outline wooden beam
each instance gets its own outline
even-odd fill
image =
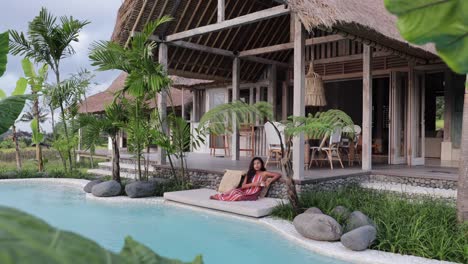
[[[168,74],[172,75],[176,75],[181,77],[198,79],[202,79],[220,81],[228,81],[228,79],[222,76],[215,76],[211,75],[201,74],[185,71],[173,69],[168,69]]]
[[[217,22],[219,23],[225,20],[225,0],[218,0],[217,15],[218,15]]]
[[[288,93],[289,87],[287,82],[285,80],[282,84],[282,116],[282,120],[287,120],[288,116],[288,100],[289,102]]]
[[[234,53],[230,51],[222,49],[210,47],[198,44],[185,41],[176,41],[172,42],[168,42],[169,45],[174,46],[190,49],[213,54],[230,57],[235,57]]]
[[[364,44],[363,57],[363,102],[362,135],[362,169],[369,172],[372,168],[372,67],[371,69],[372,61],[372,47]]]
[[[294,71],[293,75],[294,85],[294,95],[293,112],[294,116],[305,116],[305,101],[304,103],[305,91],[305,30],[299,18],[295,15],[294,24],[294,41]],[[305,159],[304,134],[301,134],[293,138],[293,168],[294,174],[293,178],[296,180],[300,180],[304,178],[304,163]]]
[[[267,47],[263,47],[249,50],[241,51],[239,54],[240,57],[250,56],[268,53],[270,53],[287,50],[295,48],[294,47],[294,42],[288,42],[290,43],[285,43],[271,46]],[[340,35],[330,35],[328,36],[320,37],[307,39],[305,43],[306,46],[315,45],[324,43],[337,41],[345,39],[346,38]]]
[[[232,101],[235,101],[239,100],[240,88],[240,59],[236,56],[233,61],[232,80],[232,87],[233,85],[232,94]],[[235,113],[233,113],[232,120],[232,141],[231,139],[232,149],[231,147],[232,152],[231,154],[232,160],[239,160],[240,153],[239,142],[239,132],[237,126],[238,126],[237,122],[237,118]]]
[[[248,57],[244,57],[243,60],[245,60],[260,63],[269,65],[273,65],[278,66],[284,68],[289,68],[290,66],[289,64],[272,60],[260,57],[250,56]]]
[[[275,65],[269,65],[268,70],[268,92],[267,101],[272,105],[273,111],[273,119],[276,120],[276,100],[277,80],[277,69]]]
[[[362,60],[363,58],[363,54],[354,54],[356,55],[341,56],[332,58],[318,59],[314,60],[314,64],[325,64],[330,63],[343,62],[355,60]],[[390,52],[384,52],[380,51],[378,52],[373,52],[373,58],[376,58],[390,56],[393,54]]]
[[[167,95],[163,92],[158,94],[158,102],[157,100],[158,105],[157,106],[159,110],[159,114],[162,121],[163,119],[162,126],[162,132],[166,134],[168,133],[168,129],[167,124],[164,120],[166,120],[167,112],[166,114],[167,108]],[[159,63],[164,67],[166,71],[168,67],[168,48],[166,44],[164,43],[160,43],[159,46],[159,57],[158,55]],[[160,146],[159,150],[159,154],[158,159],[159,164],[162,165],[166,164],[166,151],[162,148]]]
[[[228,20],[223,21],[219,23],[208,25],[177,33],[167,36],[167,41],[174,41],[196,36],[231,28],[253,23],[264,20],[279,16],[288,14],[291,11],[283,5],[263,10],[238,17]]]

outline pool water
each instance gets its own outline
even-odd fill
[[[192,260],[197,254],[202,254],[205,263],[209,264],[228,263],[247,263],[290,264],[319,263],[339,264],[344,262],[315,254],[290,241],[268,228],[252,222],[176,207],[168,205],[122,204],[107,203],[93,200],[86,200],[85,194],[77,188],[52,184],[34,183],[0,183],[0,204],[16,208],[32,214],[45,220],[50,224],[61,229],[73,231],[92,239],[110,250],[117,252],[122,248],[125,236],[130,235],[138,241],[148,246],[161,255],[186,261]]]

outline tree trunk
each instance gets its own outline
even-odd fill
[[[14,124],[12,128],[13,132],[13,140],[15,144],[15,150],[16,162],[17,170],[21,170],[22,168],[22,166],[20,154],[18,140],[16,132],[16,127]]]
[[[288,199],[296,215],[302,212],[301,211],[301,210],[297,193],[296,186],[294,182],[293,176],[294,174],[292,167],[291,156],[290,151],[291,151],[290,147],[287,147],[287,150],[283,150],[284,155],[283,156],[281,160],[283,176],[284,175],[286,176],[285,181],[287,187]]]
[[[69,165],[69,170],[72,171],[73,171],[73,165],[71,152],[70,147],[70,141],[67,124],[65,115],[64,102],[63,100],[60,100],[60,108],[62,120],[64,128],[65,135],[67,143],[67,150]],[[57,86],[60,86],[60,74],[58,71],[58,66],[57,64],[55,73],[56,75],[56,80]],[[66,171],[66,166],[65,169]]]
[[[120,175],[120,161],[119,163],[120,157],[119,148],[117,138],[116,136],[112,136],[111,138],[112,142],[113,155],[112,156],[112,179],[120,183],[121,182]]]
[[[42,148],[40,142],[36,143],[36,158],[38,167],[38,171],[41,172],[43,171],[43,165]],[[37,96],[34,100],[33,111],[34,118],[37,120],[38,124],[37,129],[39,131],[35,131],[39,134],[40,132],[39,125],[40,121],[39,112],[39,102]]]
[[[465,85],[464,105],[464,109],[462,123],[461,153],[459,168],[459,174],[457,194],[457,215],[460,222],[468,221],[468,74]]]

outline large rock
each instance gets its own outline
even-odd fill
[[[91,193],[92,189],[92,187],[98,184],[103,182],[103,180],[94,180],[89,182],[85,185],[84,190],[87,193]]]
[[[368,225],[371,225],[375,227],[375,225],[371,219],[361,212],[359,211],[353,211],[349,216],[346,222],[345,230],[345,234],[346,233],[360,227]]]
[[[349,249],[356,251],[361,251],[367,249],[375,240],[377,235],[377,231],[375,227],[371,225],[362,226],[342,235],[341,240],[342,244]]]
[[[107,181],[97,184],[92,187],[92,193],[94,196],[101,197],[108,197],[117,196],[121,194],[122,190],[121,184],[114,180],[110,180],[112,181]]]
[[[156,188],[156,182],[152,181],[137,181],[130,183],[125,186],[125,191],[128,197],[133,198],[147,197],[152,196],[155,194]]]
[[[319,208],[315,207],[310,207],[312,208],[308,208],[304,213],[315,214],[323,214],[323,213]]]
[[[340,219],[344,220],[348,219],[348,218],[351,213],[351,211],[347,208],[343,206],[337,206],[332,210],[331,215],[332,215]]]
[[[325,241],[335,241],[340,239],[342,233],[342,229],[338,222],[334,219],[328,215],[322,214],[303,213],[295,217],[293,221],[293,224],[298,233],[307,238],[316,240]]]

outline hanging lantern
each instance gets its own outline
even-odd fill
[[[309,68],[308,72],[305,78],[305,91],[306,89],[305,104],[307,106],[326,106],[326,100],[323,81],[322,82],[322,77],[318,74],[314,72],[313,66],[313,62],[311,62]]]

